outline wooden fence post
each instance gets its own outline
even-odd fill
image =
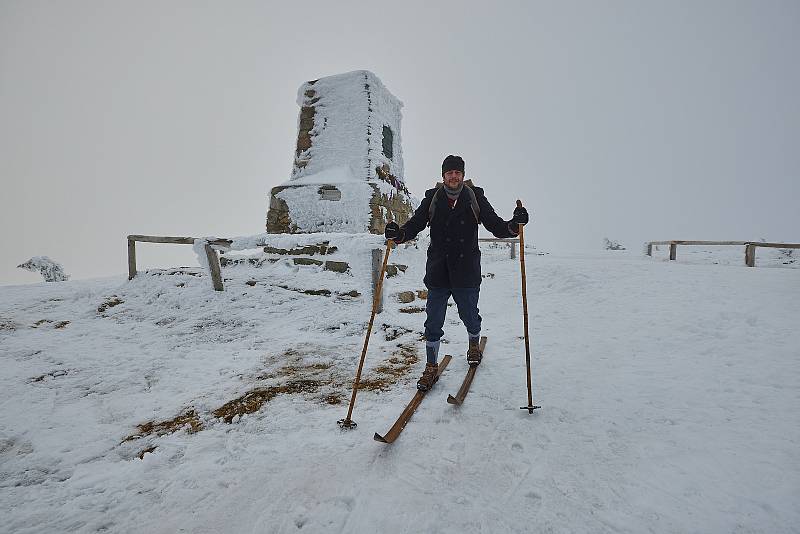
[[[657,241],[647,242],[647,254],[651,256],[654,245],[657,251],[658,246],[664,244],[670,246],[670,260],[675,260],[677,245],[726,245],[745,246],[745,264],[750,267],[755,267],[755,257],[757,248],[761,247],[785,249],[800,249],[800,243],[789,243],[740,241],[705,241],[683,240],[674,240],[670,241]]]
[[[375,294],[379,280],[383,262],[383,251],[380,249],[371,249],[372,293],[373,299],[375,298]],[[376,313],[382,313],[383,309],[383,302],[384,292],[382,291],[379,300],[377,304]]]
[[[755,251],[756,245],[752,243],[747,243],[745,250],[745,262],[746,266],[751,267],[755,267]]]
[[[135,277],[137,272],[136,267],[136,258],[135,241],[129,238],[128,241],[128,256],[129,280],[131,280]]]
[[[221,275],[219,259],[215,250],[207,243],[205,245],[205,250],[211,274],[213,286],[216,291],[223,291],[224,289]]]

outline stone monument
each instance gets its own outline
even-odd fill
[[[386,222],[391,219],[401,224],[410,217],[417,203],[404,184],[400,127],[402,102],[392,95],[375,74],[363,69],[306,82],[298,90],[297,102],[300,108],[295,156],[290,179],[271,189],[266,225],[267,233],[304,233],[327,232],[352,233],[382,233]]]

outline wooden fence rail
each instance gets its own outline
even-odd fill
[[[493,242],[508,243],[510,250],[510,258],[515,260],[516,256],[516,252],[519,242],[519,238],[479,238],[478,241],[481,242]]]
[[[508,243],[510,250],[510,258],[515,260],[516,256],[516,252],[519,244],[519,238],[479,238],[478,241],[480,242],[503,243]],[[414,239],[402,242],[406,244],[415,243],[417,240],[416,236]]]
[[[676,260],[677,245],[734,245],[745,246],[745,265],[751,267],[755,267],[755,252],[757,247],[777,248],[796,249],[800,249],[800,243],[779,243],[763,242],[741,241],[707,241],[672,240],[668,241],[652,241],[647,243],[647,255],[652,257],[652,249],[653,245],[670,245],[670,260]]]
[[[128,251],[129,281],[137,275],[136,260],[136,254],[135,243],[138,242],[194,245],[196,238],[190,237],[154,236],[138,235],[127,235]],[[205,250],[211,274],[212,282],[214,289],[218,291],[224,290],[221,274],[219,256],[212,246],[224,247],[228,249],[233,241],[227,239],[209,240],[205,245]]]
[[[137,235],[127,235],[129,280],[133,279],[137,275],[136,258],[136,242],[194,245],[196,238],[183,236],[178,237],[170,236],[159,236]],[[225,238],[206,241],[205,250],[211,274],[213,288],[218,291],[224,290],[218,253],[213,247],[230,248],[232,240]],[[515,238],[500,239],[496,238],[480,238],[479,242],[499,242],[508,243],[510,247],[510,256],[513,260],[516,256],[516,248],[519,240]],[[373,280],[375,277],[375,272],[373,272]],[[373,271],[375,269],[373,260]]]

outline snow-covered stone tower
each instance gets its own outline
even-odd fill
[[[308,81],[299,88],[297,102],[300,108],[296,149],[291,178],[271,190],[266,228],[268,233],[311,233],[315,232],[382,233],[388,218],[402,223],[409,218],[416,203],[404,183],[400,127],[402,102],[392,95],[376,75],[369,71],[361,70]]]

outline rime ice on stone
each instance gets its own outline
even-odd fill
[[[26,262],[16,267],[35,272],[39,272],[46,282],[57,282],[69,280],[69,276],[65,272],[63,266],[46,256],[35,256]]]
[[[271,191],[267,223],[267,233],[311,233],[315,232],[382,233],[388,218],[404,223],[413,212],[412,199],[403,181],[403,163],[400,130],[402,104],[372,72],[361,70],[309,81],[299,88],[297,101],[300,108],[296,149],[291,178]]]

